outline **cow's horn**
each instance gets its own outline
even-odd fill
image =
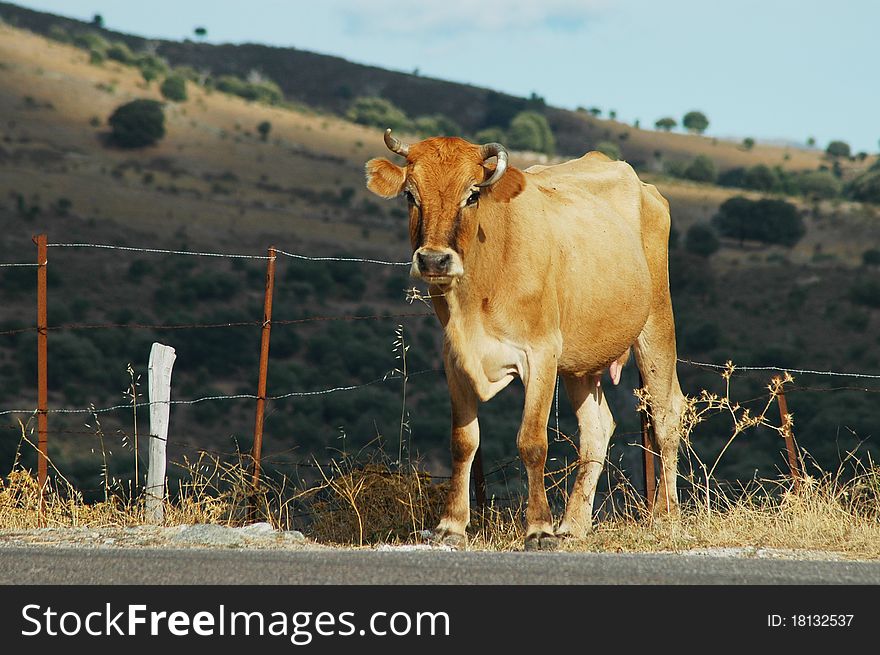
[[[497,162],[496,167],[493,173],[487,180],[477,185],[480,187],[489,187],[496,183],[502,177],[506,170],[509,156],[505,147],[498,143],[489,143],[481,146],[480,152],[484,161],[492,157],[497,157]]]
[[[403,143],[391,135],[392,129],[387,128],[384,135],[384,140],[387,146],[391,151],[396,153],[405,157],[408,156],[410,145]]]

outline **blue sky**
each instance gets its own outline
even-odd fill
[[[26,0],[17,4],[87,20],[99,12],[109,28],[151,37],[177,39],[191,37],[194,26],[206,26],[209,42],[252,42],[292,47],[341,56],[353,61],[496,89],[522,96],[535,92],[554,105],[569,108],[582,106],[616,110],[619,121],[640,120],[643,127],[666,115],[679,119],[692,108],[701,110],[710,118],[709,135],[803,143],[812,135],[823,148],[832,139],[846,140],[855,151],[877,152],[880,138],[880,88],[876,65],[880,2],[873,0],[716,0],[456,0],[405,2],[398,0],[286,0],[148,0],[141,2],[102,0]]]

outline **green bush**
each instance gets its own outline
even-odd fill
[[[389,101],[383,98],[375,96],[361,96],[353,100],[346,114],[349,119],[356,123],[383,129],[390,128],[398,131],[407,129],[410,125],[410,121],[404,112]]]
[[[506,136],[502,128],[496,127],[487,127],[475,133],[474,138],[475,142],[483,144],[496,142],[497,143],[504,143],[506,140]]]
[[[871,169],[855,178],[846,188],[846,192],[849,197],[855,200],[863,202],[880,203],[880,171],[875,164]]]
[[[745,240],[755,240],[773,244],[792,246],[805,235],[806,229],[803,220],[796,206],[783,200],[773,199],[764,199],[753,201],[741,196],[736,196],[724,202],[712,222],[722,235],[739,239],[741,243]]]
[[[874,248],[866,250],[862,253],[862,259],[863,265],[868,266],[880,266],[880,249]]]
[[[685,236],[685,249],[690,253],[704,257],[710,256],[716,252],[720,246],[719,240],[715,232],[709,225],[701,224],[694,224],[688,230]]]
[[[850,288],[849,292],[852,302],[874,308],[880,308],[880,279],[873,277],[857,280]]]
[[[111,44],[107,47],[106,54],[107,58],[114,60],[127,65],[133,65],[137,62],[137,58],[132,52],[125,42],[117,41]]]
[[[595,150],[604,154],[612,160],[621,160],[621,153],[617,144],[610,141],[602,141],[595,145]]]
[[[440,136],[459,136],[463,133],[460,125],[450,118],[442,114],[428,116],[423,116],[416,118],[414,123],[416,131],[423,137]]]
[[[851,150],[849,144],[840,140],[834,140],[829,143],[826,149],[826,153],[830,156],[835,157],[845,157],[847,158],[851,156]]]
[[[833,198],[839,196],[842,191],[842,186],[838,178],[826,170],[817,170],[815,171],[806,171],[802,173],[795,178],[795,183],[802,194],[811,198]]]
[[[261,141],[266,141],[270,132],[272,128],[271,121],[265,120],[260,122],[257,126],[257,130],[260,135]]]
[[[533,111],[523,111],[516,115],[511,122],[507,136],[507,145],[512,148],[552,154],[555,150],[555,139],[546,118],[540,113]]]
[[[781,190],[781,181],[777,171],[763,164],[759,164],[745,169],[741,184],[743,188],[767,192]]]
[[[670,117],[664,117],[659,119],[655,123],[655,128],[659,130],[670,131],[677,126],[677,122],[674,118]]]
[[[138,99],[125,104],[118,107],[107,121],[112,128],[111,141],[122,148],[138,148],[156,144],[165,135],[163,104],[151,99]]]
[[[187,100],[186,80],[181,76],[174,74],[167,76],[160,87],[160,91],[163,96],[169,100],[177,102],[183,102]]]
[[[717,177],[717,173],[715,165],[712,159],[705,155],[697,155],[682,172],[682,176],[688,179],[701,182],[713,183]]]
[[[140,56],[137,60],[136,64],[140,70],[143,78],[148,83],[162,76],[167,75],[169,70],[168,66],[164,60],[157,56],[149,54],[145,54]]]

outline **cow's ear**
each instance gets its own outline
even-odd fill
[[[524,190],[526,182],[524,174],[517,168],[509,167],[502,176],[500,180],[491,186],[489,190],[492,198],[500,202],[508,203]],[[487,172],[487,177],[492,173]]]
[[[392,198],[398,196],[403,190],[406,179],[406,169],[396,165],[384,158],[376,158],[367,162],[365,167],[367,188],[375,194],[385,198]]]

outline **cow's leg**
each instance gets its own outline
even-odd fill
[[[469,484],[472,461],[479,444],[479,429],[477,415],[478,400],[469,383],[456,373],[454,367],[447,361],[446,370],[451,403],[452,423],[451,437],[452,475],[443,515],[433,535],[434,540],[452,546],[463,546],[466,542],[466,529],[470,518]]]
[[[590,375],[582,376],[564,375],[563,380],[569,397],[577,417],[579,430],[579,465],[576,479],[567,503],[565,515],[556,533],[560,536],[583,537],[591,530],[593,505],[598,481],[604,466],[609,441],[615,427],[615,423],[597,376]]]
[[[686,402],[680,388],[676,370],[676,348],[671,303],[667,295],[665,301],[649,318],[635,345],[636,360],[649,396],[649,406],[653,432],[653,448],[659,453],[661,460],[660,474],[654,506],[654,513],[667,513],[676,511],[678,507],[677,488],[678,454],[681,437],[681,419]]]
[[[523,417],[517,440],[521,460],[526,468],[528,485],[528,502],[526,510],[526,529],[525,550],[551,550],[556,548],[558,541],[554,534],[552,517],[547,498],[544,479],[548,447],[547,426],[554,393],[557,372],[556,357],[552,355],[541,359],[534,357],[530,358],[528,372],[524,378],[525,398]]]

